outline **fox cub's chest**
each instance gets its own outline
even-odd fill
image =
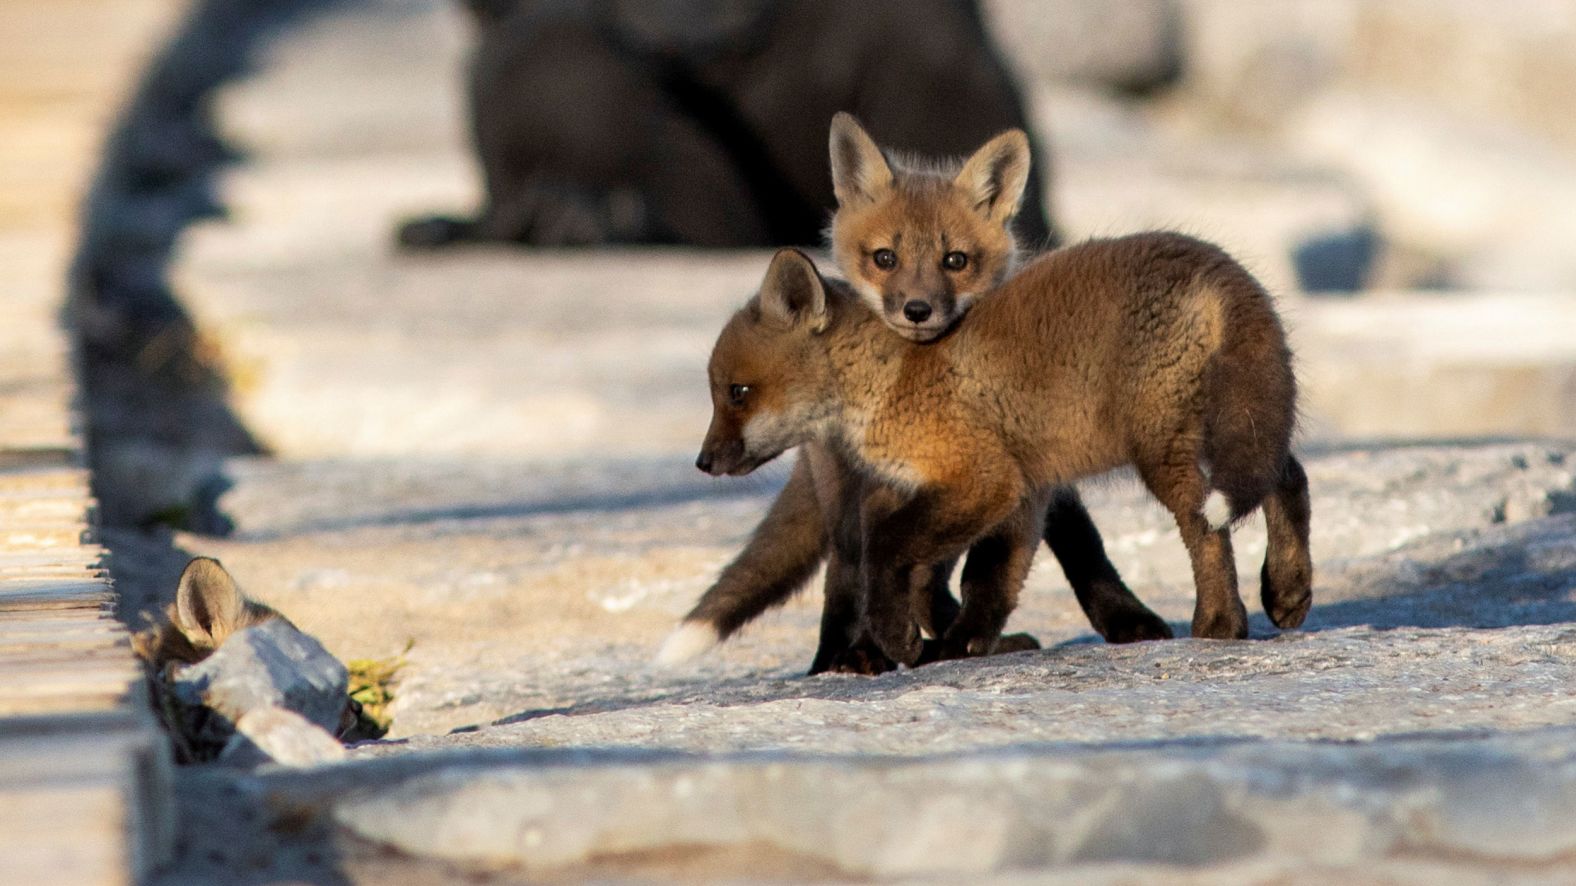
[[[1000,449],[997,436],[980,414],[946,380],[934,377],[901,379],[880,400],[850,412],[849,438],[859,449],[860,458],[887,481],[909,489],[930,485],[956,483],[982,464],[998,460]]]

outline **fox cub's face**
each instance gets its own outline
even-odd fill
[[[903,337],[922,343],[939,337],[964,315],[977,297],[998,285],[1013,268],[1017,247],[1009,227],[1021,201],[1031,162],[1027,135],[1016,129],[1003,132],[978,149],[955,173],[895,167],[851,115],[840,113],[833,118],[830,140],[831,167],[838,206],[831,225],[832,248],[838,264],[860,297]]]
[[[813,437],[828,416],[826,392],[832,381],[818,337],[830,322],[824,282],[809,259],[797,250],[783,249],[774,257],[757,296],[735,315],[721,332],[710,359],[708,371],[714,414],[695,465],[711,475],[743,475]]]

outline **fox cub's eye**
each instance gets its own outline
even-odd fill
[[[897,264],[897,256],[895,252],[888,248],[882,248],[874,251],[872,258],[877,267],[883,270],[892,270]]]
[[[729,396],[731,404],[735,406],[742,406],[751,389],[750,385],[736,384],[729,385]]]
[[[945,254],[942,260],[942,265],[946,270],[955,271],[963,270],[968,265],[968,257],[964,252],[954,251]]]

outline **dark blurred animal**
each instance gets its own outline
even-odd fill
[[[907,0],[898,4],[824,0],[467,0],[477,29],[469,76],[472,139],[484,177],[486,201],[475,218],[432,217],[404,223],[397,238],[405,247],[428,248],[469,241],[500,241],[542,245],[665,243],[731,247],[818,244],[834,197],[825,159],[825,123],[838,111],[853,112],[885,146],[932,155],[962,155],[1004,129],[1028,129],[1021,99],[971,0]],[[1036,252],[1053,240],[1036,171],[1046,167],[1036,159],[1016,228],[1020,241]]]

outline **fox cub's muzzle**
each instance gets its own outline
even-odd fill
[[[748,472],[740,469],[745,467],[745,449],[742,437],[735,429],[726,426],[714,417],[695,462],[697,468],[713,476]]]

